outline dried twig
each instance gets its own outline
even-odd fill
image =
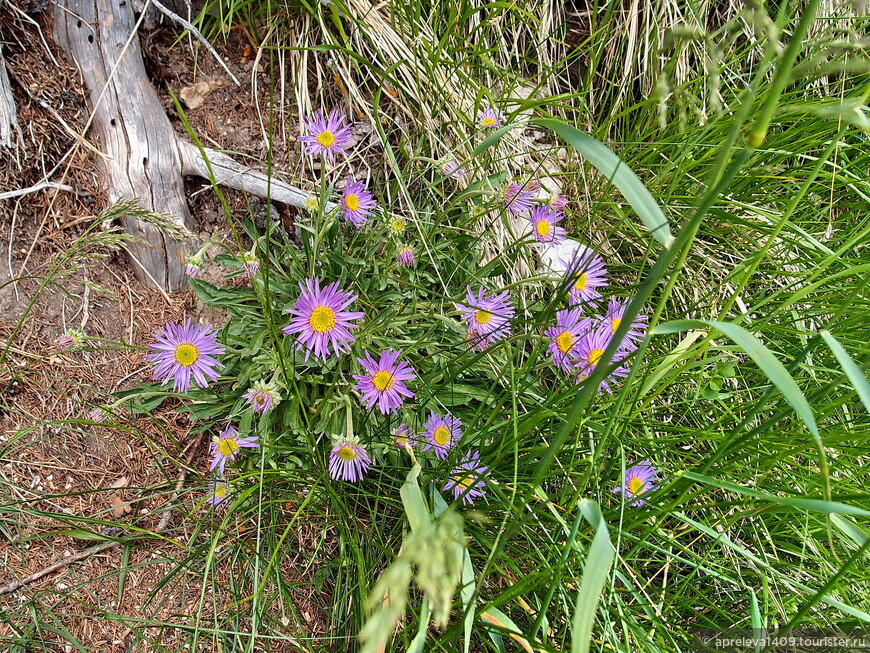
[[[228,67],[208,41],[191,23],[172,11],[157,0],[150,0],[150,3],[157,9],[163,13],[172,20],[180,24],[196,38],[212,55],[226,72],[237,86],[241,86],[240,82],[233,74]]]

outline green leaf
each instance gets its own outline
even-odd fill
[[[752,489],[735,484],[692,472],[684,472],[683,477],[738,494],[747,496],[775,504],[791,507],[810,512],[816,512],[826,514],[848,514],[865,517],[870,517],[870,510],[865,509],[838,502],[819,499],[791,497],[783,497]]]
[[[870,411],[870,384],[867,379],[855,363],[848,353],[829,331],[823,329],[820,334],[832,351],[843,369],[847,377],[851,382],[865,407]]]
[[[521,635],[522,631],[509,617],[495,607],[490,606],[480,612],[480,617],[487,622],[503,630],[506,634],[519,643],[522,648],[528,653],[534,653],[534,650],[526,638]]]
[[[621,159],[602,143],[585,133],[561,121],[547,118],[530,121],[558,134],[572,147],[596,168],[620,190],[654,237],[659,242],[665,247],[669,247],[675,242],[670,230],[668,220],[653,197],[638,177]]]
[[[431,517],[417,480],[422,467],[417,463],[408,474],[404,483],[400,489],[400,494],[412,531],[420,531],[431,523]]]
[[[587,556],[572,623],[572,636],[571,653],[589,653],[595,614],[615,556],[615,552],[610,540],[606,522],[597,503],[589,500],[581,500],[577,506],[583,516],[596,531]]]
[[[782,363],[752,334],[742,327],[732,323],[708,320],[677,320],[658,325],[650,332],[654,334],[668,334],[701,328],[705,326],[717,329],[732,340],[748,354],[772,383],[782,392],[786,399],[816,439],[820,441],[820,434],[811,408],[799,387]]]

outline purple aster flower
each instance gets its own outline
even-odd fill
[[[397,256],[398,263],[404,267],[414,267],[416,264],[416,260],[414,251],[410,246],[404,245],[398,249]]]
[[[626,500],[631,501],[630,505],[634,507],[639,507],[643,505],[646,500],[640,496],[652,491],[656,488],[656,482],[660,480],[657,476],[658,471],[649,461],[641,461],[641,462],[625,470],[623,485],[615,488],[612,492],[624,494]]]
[[[441,166],[442,173],[446,176],[464,183],[467,181],[467,174],[464,168],[460,166],[460,164],[454,160],[448,160]]]
[[[487,486],[483,476],[489,467],[480,465],[480,458],[477,452],[467,453],[452,471],[451,475],[442,491],[453,491],[454,499],[462,498],[463,502],[467,504],[473,504],[475,499],[483,496],[483,489]]]
[[[211,325],[196,326],[189,317],[183,326],[169,322],[152,336],[157,340],[148,347],[153,351],[145,356],[146,360],[154,365],[153,377],[158,380],[162,380],[164,386],[170,379],[174,381],[173,390],[177,392],[186,392],[190,385],[192,376],[200,388],[207,388],[209,381],[216,381],[219,375],[216,368],[221,367],[220,362],[214,357],[224,353],[226,349],[217,343],[217,333]]]
[[[529,184],[524,184],[515,183],[507,186],[504,192],[504,198],[507,210],[513,215],[517,216],[527,214],[533,207],[532,199],[534,195],[534,191],[529,188]]]
[[[413,397],[414,393],[408,390],[404,382],[416,378],[414,370],[406,363],[396,361],[402,352],[388,349],[380,355],[380,359],[376,362],[367,351],[365,357],[357,360],[367,373],[366,375],[354,375],[353,377],[357,382],[355,388],[360,391],[366,408],[371,408],[377,403],[381,414],[394,413],[404,401],[404,399]]]
[[[350,222],[355,226],[359,227],[363,225],[372,214],[372,210],[376,207],[376,203],[371,193],[366,188],[364,182],[354,182],[351,178],[347,178],[346,185],[341,199],[341,203],[344,210],[343,219]]]
[[[582,248],[574,253],[568,262],[562,261],[566,264],[569,295],[571,304],[576,305],[602,298],[597,289],[607,286],[606,269],[600,256],[590,249]]]
[[[217,469],[219,474],[223,475],[225,470],[225,464],[233,462],[240,448],[259,448],[258,436],[253,436],[242,438],[238,438],[238,431],[230,425],[229,424],[219,436],[215,437],[210,446],[212,457],[209,469],[212,470]]]
[[[334,282],[321,289],[319,277],[298,283],[302,292],[294,307],[286,310],[292,317],[289,325],[283,328],[283,332],[287,335],[297,334],[299,342],[297,348],[306,348],[306,362],[311,352],[318,358],[324,359],[329,355],[331,347],[336,355],[344,351],[349,351],[349,344],[355,340],[349,329],[359,328],[349,321],[364,318],[364,313],[345,310],[357,297],[338,289],[338,282]]]
[[[565,373],[570,373],[576,365],[577,345],[592,328],[592,322],[590,318],[582,318],[580,309],[559,310],[556,315],[557,321],[556,326],[548,328],[545,332],[546,337],[550,338],[550,343],[547,351],[552,355],[554,364]]]
[[[500,111],[490,106],[479,112],[477,116],[477,121],[478,125],[486,129],[492,129],[500,127],[505,119],[505,115]]]
[[[637,315],[631,324],[623,342],[621,344],[624,349],[631,350],[636,349],[637,343],[644,339],[647,326],[648,318],[644,315]],[[615,334],[621,323],[628,304],[628,300],[620,300],[613,297],[608,303],[604,320],[609,324],[612,334]]]
[[[428,441],[423,447],[424,451],[432,449],[438,459],[444,459],[449,451],[461,437],[461,420],[453,417],[449,414],[442,416],[430,410],[429,418],[424,425],[424,435]]]
[[[548,203],[553,209],[560,212],[564,211],[567,207],[569,203],[569,199],[567,196],[559,194],[554,194],[550,199]]]
[[[214,509],[219,507],[228,501],[230,493],[230,484],[225,480],[221,478],[216,478],[209,481],[209,495],[206,499],[206,503],[210,504]]]
[[[198,278],[205,270],[202,259],[198,256],[189,256],[186,258],[185,273],[186,275],[192,278]]]
[[[246,252],[243,256],[243,263],[242,268],[244,276],[249,279],[253,279],[255,275],[259,272],[260,264],[253,251],[251,252]]]
[[[73,329],[69,329],[56,338],[54,342],[55,347],[61,351],[66,351],[81,348],[86,336],[81,330]]]
[[[102,423],[106,422],[108,417],[107,413],[104,409],[100,408],[95,408],[88,412],[87,416],[89,420],[95,423]]]
[[[261,414],[271,409],[281,401],[281,395],[278,389],[275,385],[261,381],[255,381],[249,391],[242,396],[253,409],[255,413]]]
[[[353,482],[360,481],[372,463],[364,448],[357,443],[347,440],[343,440],[336,445],[330,453],[328,466],[330,475],[335,479]]]
[[[401,449],[405,449],[410,446],[410,447],[414,446],[414,439],[410,427],[405,423],[401,423],[394,432],[394,444]]]
[[[564,240],[567,235],[566,230],[556,224],[565,217],[559,212],[554,210],[548,206],[540,206],[535,208],[531,211],[530,222],[534,235],[538,242],[549,244],[556,244]]]
[[[509,335],[510,331],[509,324],[515,313],[515,309],[510,302],[509,293],[505,291],[496,295],[486,295],[483,287],[479,288],[476,296],[472,291],[471,287],[467,286],[466,304],[455,303],[456,308],[463,313],[463,318],[467,323],[469,339],[477,346],[483,348]]]
[[[581,338],[576,345],[576,363],[575,367],[578,371],[578,383],[586,380],[594,371],[612,338],[612,333],[607,323],[599,323]],[[599,388],[611,393],[610,382],[618,378],[623,378],[628,375],[628,369],[621,365],[611,371],[609,375],[601,381]],[[611,362],[618,363],[625,358],[626,352],[620,348],[614,355]]]
[[[351,142],[351,127],[343,124],[345,119],[335,110],[330,111],[328,118],[322,110],[317,110],[309,117],[302,121],[307,134],[301,136],[297,139],[303,143],[303,152],[315,156],[321,156],[331,162],[335,154],[345,154],[344,148]]]

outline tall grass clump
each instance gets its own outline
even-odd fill
[[[211,469],[198,480],[197,533],[179,546],[174,575],[201,574],[199,610],[185,626],[188,644],[242,651],[285,642],[305,650],[696,651],[698,633],[733,627],[747,630],[865,626],[869,620],[866,462],[870,401],[868,153],[866,18],[818,1],[771,11],[760,3],[640,3],[633,14],[614,2],[586,6],[342,2],[297,4],[217,3],[201,17],[218,34],[234,16],[251,16],[276,85],[265,130],[276,139],[297,129],[303,153],[291,168],[312,199],[291,233],[229,214],[236,246],[217,256],[191,259],[191,287],[203,302],[228,312],[215,328],[168,324],[150,354],[158,381],[123,397],[145,411],[176,399],[194,428],[213,440]],[[311,637],[297,592],[307,582],[329,601],[327,633]],[[224,284],[197,279],[204,266],[221,266]],[[150,625],[112,614],[144,638]],[[230,596],[222,611],[208,602]]]

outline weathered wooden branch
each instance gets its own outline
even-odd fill
[[[212,149],[202,151],[176,135],[145,72],[132,11],[127,0],[57,0],[54,11],[55,39],[76,65],[88,90],[92,106],[91,129],[105,156],[99,158],[105,176],[109,201],[138,198],[147,209],[176,216],[178,227],[193,228],[182,181],[184,175],[210,177],[203,153],[211,164],[217,183],[296,206],[304,206],[307,193],[280,180],[240,164],[224,154]],[[186,287],[184,259],[186,254],[196,249],[196,243],[175,241],[153,226],[129,217],[122,222],[129,232],[145,241],[141,246],[133,246],[131,253],[137,277],[145,284],[172,291]]]
[[[17,118],[16,107],[12,93],[10,82],[2,52],[2,44],[0,44],[0,147],[14,149],[18,143],[23,143],[24,139]]]

